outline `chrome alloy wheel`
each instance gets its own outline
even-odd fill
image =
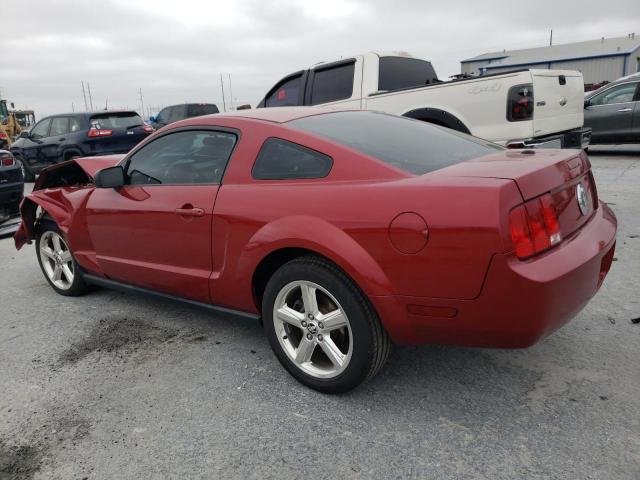
[[[70,288],[73,283],[74,277],[74,268],[72,256],[68,246],[64,239],[58,233],[48,230],[42,234],[39,244],[40,256],[44,272],[52,283],[58,288],[62,290],[66,290]]]
[[[316,378],[334,378],[345,370],[349,364],[352,355],[353,345],[352,331],[347,315],[333,295],[319,285],[308,281],[294,281],[284,286],[277,295],[274,305],[273,318],[276,335],[281,346],[291,360],[304,372]]]

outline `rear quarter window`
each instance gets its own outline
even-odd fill
[[[379,61],[379,81],[378,90],[383,91],[389,91],[406,88],[424,86],[438,81],[435,71],[430,62],[423,60],[412,58],[387,56],[389,57],[381,57]]]
[[[369,111],[348,111],[309,116],[288,122],[291,127],[327,138],[335,142],[360,151],[398,169],[416,175],[420,175],[468,160],[504,150],[501,146],[465,134],[417,120]]]
[[[264,143],[257,157],[252,170],[252,175],[255,180],[311,179],[326,177],[330,171],[333,163],[332,158],[326,155],[298,144],[277,138],[269,138]]]

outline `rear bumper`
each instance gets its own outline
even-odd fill
[[[506,142],[506,148],[560,148],[583,149],[588,147],[591,139],[592,128],[584,127],[556,134],[520,140],[513,140]]]
[[[398,296],[373,297],[372,301],[378,310],[384,324],[394,341],[401,344],[417,344],[428,343],[505,348],[519,348],[531,346],[569,321],[583,308],[596,293],[609,270],[614,255],[617,224],[615,216],[606,205],[600,204],[593,217],[581,230],[565,240],[560,246],[528,261],[520,261],[513,253],[497,254],[493,257],[480,296],[471,300],[459,300]]]

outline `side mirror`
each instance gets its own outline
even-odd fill
[[[251,109],[251,105],[249,104],[244,104],[237,107],[236,110],[246,110]]]
[[[590,107],[591,103],[590,99],[585,99],[584,102],[584,108]]]
[[[29,131],[25,130],[24,130],[20,132],[19,137],[20,138],[30,138],[30,134]]]
[[[152,123],[157,121],[157,117],[155,116],[150,116],[149,119],[150,123],[151,121]]]
[[[123,168],[120,166],[113,166],[101,170],[96,173],[94,180],[95,186],[98,188],[119,188],[123,186],[125,182],[125,177]]]

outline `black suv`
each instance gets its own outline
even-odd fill
[[[9,151],[4,150],[0,150],[0,236],[4,234],[4,222],[19,215],[19,209],[20,203],[23,197],[24,183],[23,177],[21,169]]]
[[[219,113],[218,107],[214,104],[201,103],[199,104],[184,104],[169,106],[164,108],[156,115],[149,118],[149,121],[154,128],[157,129],[161,128],[171,123],[188,118]]]
[[[78,157],[126,153],[155,130],[152,126],[146,125],[141,117],[134,111],[105,111],[100,112],[74,113],[55,115],[44,118],[27,131],[23,131],[15,142],[11,145],[10,150],[23,168],[25,181],[33,181],[34,175],[52,164]]]

